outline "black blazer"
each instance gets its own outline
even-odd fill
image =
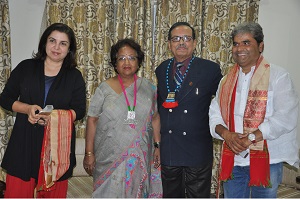
[[[1,166],[11,175],[20,178],[25,181],[29,181],[31,177],[37,179],[40,161],[41,150],[44,132],[44,128],[40,126],[35,127],[30,123],[28,121],[28,114],[17,113],[15,122],[7,148],[5,152]],[[44,62],[31,59],[23,61],[13,70],[3,91],[0,96],[0,105],[7,110],[12,111],[12,105],[19,97],[19,101],[30,104],[37,104],[43,108],[44,106],[45,85],[44,66]],[[76,113],[76,120],[82,119],[85,115],[86,107],[85,83],[79,70],[75,68],[71,69],[61,68],[50,88],[46,100],[46,105],[53,105],[55,109],[62,109],[66,110],[73,109]],[[75,153],[75,129],[73,124],[73,129],[71,143],[70,168],[60,180],[64,180],[68,178],[72,175],[73,168],[76,164]]]
[[[194,167],[212,163],[213,155],[212,137],[209,131],[209,119],[208,115],[209,107],[212,98],[215,94],[220,80],[222,78],[220,66],[214,62],[196,57],[193,61],[178,93],[176,93],[176,100],[180,103],[178,107],[171,109],[167,109],[161,106],[166,99],[168,92],[166,85],[166,71],[170,60],[166,60],[158,66],[155,72],[158,80],[158,109],[160,114],[161,124],[161,164],[168,166],[194,166]],[[174,92],[175,86],[172,74],[172,67],[169,68],[169,80],[170,90]],[[170,66],[174,66],[172,62]]]

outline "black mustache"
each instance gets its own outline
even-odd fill
[[[175,48],[177,49],[181,47],[187,48],[185,44],[183,43],[181,44],[180,44]]]

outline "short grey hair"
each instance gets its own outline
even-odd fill
[[[242,33],[242,34],[246,33],[250,33],[257,42],[259,44],[264,41],[264,36],[262,27],[257,23],[253,22],[243,22],[245,23],[240,24],[234,28],[234,29],[231,34],[232,41],[233,39],[234,41],[234,37],[238,34]]]

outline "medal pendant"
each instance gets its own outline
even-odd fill
[[[169,92],[165,101],[162,105],[164,108],[174,108],[178,106],[178,101],[175,101],[175,92]]]
[[[175,102],[175,92],[169,92],[166,99],[166,102]]]

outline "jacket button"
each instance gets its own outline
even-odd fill
[[[172,112],[172,109],[169,109],[169,112]]]
[[[186,135],[186,132],[183,132],[183,135]]]
[[[187,110],[184,110],[184,113],[187,113]]]
[[[170,135],[172,132],[172,130],[169,130]]]

